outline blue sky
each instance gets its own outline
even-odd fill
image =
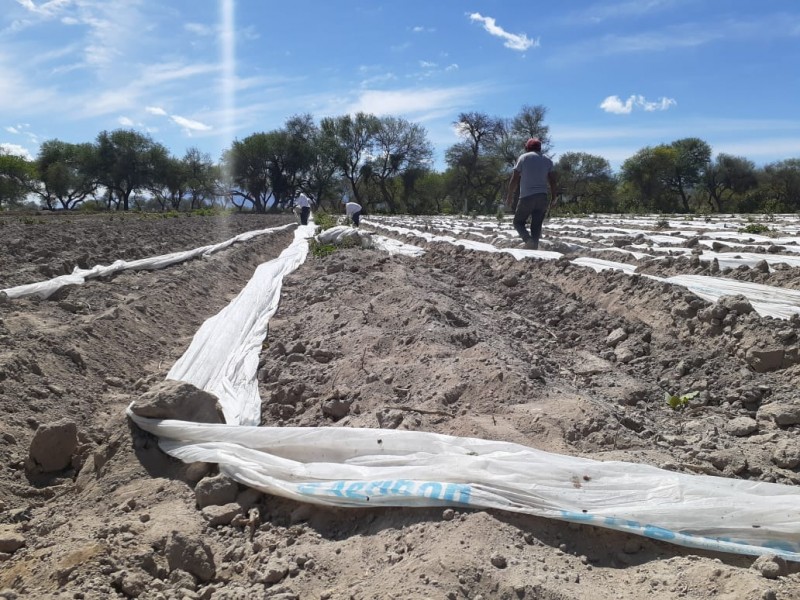
[[[452,124],[459,112],[474,111],[512,118],[524,104],[547,106],[555,157],[569,150],[605,156],[615,168],[640,148],[695,135],[710,143],[713,151],[745,156],[759,164],[800,156],[800,2],[793,0],[629,0],[556,2],[505,0],[295,0],[0,0],[0,142],[7,150],[35,156],[41,142],[55,138],[71,142],[93,141],[100,131],[136,127],[180,156],[191,146],[218,157],[231,140],[280,127],[291,115],[308,112],[317,118],[359,111],[401,116],[424,125],[437,150],[437,168],[443,168],[442,154],[456,139]]]

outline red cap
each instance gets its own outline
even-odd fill
[[[537,138],[531,138],[526,141],[525,148],[528,151],[541,151],[541,141]]]

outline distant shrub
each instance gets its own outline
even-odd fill
[[[100,202],[92,201],[86,201],[78,205],[77,209],[80,213],[89,214],[94,214],[106,211],[106,206]]]
[[[659,230],[667,229],[671,229],[670,228],[669,220],[665,218],[660,218],[662,219],[657,220],[654,227]]]
[[[749,223],[745,226],[738,229],[738,232],[742,233],[755,234],[768,234],[773,231],[766,225],[762,223],[754,223]]]

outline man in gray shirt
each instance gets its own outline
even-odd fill
[[[556,177],[551,160],[541,154],[541,140],[532,137],[525,143],[526,152],[518,158],[510,181],[506,200],[507,206],[511,207],[518,187],[520,191],[520,196],[515,213],[513,223],[524,243],[524,247],[528,249],[538,249],[538,245],[541,234],[542,224],[549,207],[555,203],[557,190],[556,185]],[[526,229],[526,221],[531,217],[531,229],[530,235]],[[552,202],[548,203],[548,186],[552,195]]]

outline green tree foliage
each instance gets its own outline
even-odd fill
[[[790,211],[795,212],[800,210],[800,159],[794,158],[769,164],[764,167],[762,188],[765,194],[765,202],[762,209],[768,212]]]
[[[709,209],[713,212],[733,211],[736,207],[735,202],[736,198],[741,198],[748,192],[758,186],[757,173],[754,163],[746,158],[721,153],[705,168],[702,186],[706,193]]]
[[[463,202],[463,212],[467,213],[474,210],[493,211],[505,182],[504,157],[497,152],[498,139],[503,129],[502,120],[479,112],[460,113],[454,125],[461,140],[446,151],[446,162],[454,174],[454,182],[459,196]]]
[[[185,161],[172,157],[165,157],[155,165],[154,176],[148,187],[159,207],[163,211],[169,208],[176,211],[180,209],[183,200],[188,188],[189,173]]]
[[[620,200],[623,208],[660,212],[691,212],[690,200],[695,192],[702,187],[706,168],[710,160],[711,150],[707,143],[697,138],[685,138],[671,143],[642,149],[623,163],[620,176],[623,185]]]
[[[120,129],[111,132],[103,131],[98,135],[96,156],[92,168],[98,182],[107,189],[109,205],[113,202],[118,209],[129,210],[131,197],[134,192],[145,190],[152,186],[159,168],[169,155],[164,146],[155,142],[148,136],[133,130]]]
[[[91,167],[96,158],[96,147],[89,143],[73,144],[54,139],[43,143],[35,160],[36,174],[40,185],[34,186],[34,192],[39,196],[46,207],[51,210],[57,207],[67,210],[73,208],[88,198],[93,197],[98,185],[96,179],[91,171]]]
[[[0,208],[13,206],[23,203],[35,180],[36,173],[34,164],[23,157],[6,152],[0,147]]]
[[[382,200],[386,205],[390,213],[396,213],[398,209],[396,198],[398,189],[403,191],[406,198],[410,195],[417,177],[429,164],[433,151],[424,128],[401,118],[388,116],[380,119],[374,135],[373,158],[369,161],[371,174],[378,185]],[[403,185],[397,185],[397,177]]]
[[[219,187],[220,173],[219,165],[214,164],[209,154],[203,153],[198,148],[190,147],[186,152],[182,160],[186,175],[186,190],[190,203],[190,209],[195,210],[212,203],[217,196],[221,194]]]
[[[710,160],[711,154],[711,148],[706,142],[698,138],[685,138],[672,142],[668,148],[673,151],[673,164],[665,180],[665,185],[680,197],[681,207],[685,213],[691,212],[690,199],[694,191],[702,182],[705,170]]]
[[[254,210],[261,213],[266,212],[268,200],[271,194],[270,183],[270,170],[269,157],[272,151],[270,137],[265,133],[255,133],[241,140],[235,140],[230,149],[223,154],[223,171],[227,193],[235,205],[241,209],[245,201],[250,202]],[[236,203],[236,198],[242,200],[241,204]]]
[[[422,172],[414,182],[413,191],[406,200],[406,210],[412,214],[452,214],[458,207],[453,207],[450,192],[453,187],[452,183],[454,172],[449,170],[444,173],[429,171]]]
[[[499,130],[494,142],[494,152],[500,156],[505,164],[512,168],[520,154],[524,152],[525,143],[531,138],[538,138],[542,143],[542,150],[543,154],[549,154],[552,149],[552,145],[548,126],[543,123],[547,112],[546,106],[538,105],[534,106],[524,105],[516,116],[510,119],[501,119]]]
[[[563,205],[567,209],[579,212],[611,212],[614,208],[614,196],[616,185],[610,164],[605,158],[587,153],[577,152],[569,152],[560,156],[556,166],[558,175],[559,191]]]
[[[324,136],[333,142],[332,146],[334,162],[342,175],[347,181],[354,199],[365,207],[369,205],[369,200],[364,193],[365,184],[372,177],[373,167],[370,163],[374,151],[375,137],[380,128],[380,120],[373,115],[359,112],[354,116],[347,115],[343,116],[326,118],[321,121],[321,128]]]

